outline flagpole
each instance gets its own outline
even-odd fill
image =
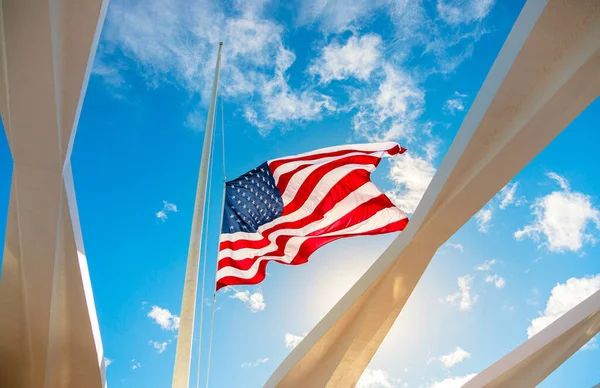
[[[195,311],[198,279],[198,275],[200,252],[200,245],[203,229],[207,181],[211,152],[217,92],[220,72],[221,53],[223,42],[219,46],[208,113],[198,179],[187,262],[177,343],[172,384],[172,388],[189,388],[189,383]]]

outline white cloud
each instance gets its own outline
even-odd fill
[[[557,284],[552,290],[545,309],[538,317],[533,319],[527,330],[528,337],[530,338],[545,328],[568,311],[600,289],[600,274],[596,275],[579,278],[572,277],[562,284]]]
[[[385,371],[380,369],[376,369],[366,368],[357,383],[355,388],[391,388],[396,387],[396,383],[400,380],[391,378],[389,374]]]
[[[378,65],[380,54],[381,36],[374,34],[368,34],[361,37],[351,36],[344,46],[335,41],[324,47],[320,53],[320,57],[313,61],[308,70],[310,74],[320,77],[320,82],[326,84],[334,80],[341,80],[352,77],[366,81]]]
[[[460,388],[475,376],[477,374],[468,374],[468,375],[457,377],[449,377],[441,381],[432,383],[429,388]]]
[[[464,248],[462,244],[447,243],[446,245],[452,248],[459,250],[460,252],[464,252]]]
[[[493,212],[491,207],[485,207],[487,208],[482,208],[475,216],[479,231],[483,233],[487,233],[492,225],[491,226],[491,221]]]
[[[438,0],[437,9],[439,16],[447,23],[451,24],[470,23],[476,21],[480,21],[488,15],[495,1],[496,0]]]
[[[301,0],[298,14],[298,25],[315,25],[325,34],[342,32],[347,30],[358,31],[365,25],[373,21],[378,13],[385,13],[387,18],[391,21],[393,38],[389,45],[397,61],[401,62],[412,55],[421,59],[427,58],[434,67],[425,71],[430,74],[434,72],[451,73],[463,61],[471,56],[474,44],[486,32],[481,26],[481,22],[489,12],[493,1],[487,0],[440,2],[437,7],[439,15],[428,15],[422,0]],[[439,23],[440,17],[447,23]]]
[[[156,341],[149,341],[148,344],[155,348],[159,354],[164,352],[166,349],[168,345],[171,341],[161,343]]]
[[[377,8],[381,5],[382,1],[356,0],[305,0],[300,2],[298,17],[298,24],[303,25],[318,23],[320,29],[326,33],[337,33],[342,32],[348,29],[355,29],[359,27],[361,19],[368,17]]]
[[[322,113],[333,109],[334,105],[329,97],[307,89],[295,90],[288,83],[285,73],[295,59],[294,54],[283,45],[283,26],[267,17],[261,3],[239,1],[225,11],[218,1],[198,0],[191,3],[183,0],[148,0],[141,3],[128,0],[110,5],[101,45],[96,74],[112,85],[125,82],[106,67],[118,68],[125,75],[128,69],[135,69],[134,74],[141,74],[151,89],[166,84],[173,83],[186,89],[192,94],[201,93],[204,107],[207,102],[214,69],[218,42],[224,41],[220,89],[224,96],[246,106],[246,118],[265,135],[275,124],[283,124],[291,120],[305,121],[319,119]],[[188,124],[200,123],[195,114],[193,118],[188,117]],[[115,63],[114,58],[124,57],[127,63]],[[192,99],[191,104],[199,103]],[[250,101],[253,108],[248,108]]]
[[[106,368],[112,364],[113,362],[112,360],[105,357],[104,356],[104,360],[105,366]]]
[[[365,93],[358,93],[352,96],[354,103],[359,109],[353,120],[354,131],[358,138],[364,138],[370,141],[384,141],[401,139],[406,142],[414,141],[417,128],[416,121],[424,111],[425,103],[425,92],[406,71],[385,62],[382,67],[384,77],[377,90],[369,90]]]
[[[167,309],[162,308],[158,306],[154,305],[151,310],[147,315],[149,317],[154,320],[155,323],[159,325],[162,329],[171,331],[178,330],[180,320],[179,316],[173,314]]]
[[[494,264],[496,263],[496,259],[490,259],[492,260],[488,260],[481,264],[475,267],[476,270],[483,271],[489,271]]]
[[[163,201],[163,208],[159,211],[156,213],[156,217],[160,220],[164,222],[168,219],[168,214],[178,212],[178,209],[176,205],[167,201]]]
[[[448,295],[441,301],[444,301],[452,304],[459,303],[459,310],[463,311],[467,311],[471,309],[472,305],[477,302],[478,296],[476,295],[471,295],[471,290],[473,279],[473,277],[469,275],[465,275],[458,278],[459,291],[453,294]]]
[[[484,279],[486,283],[492,283],[494,284],[496,288],[503,288],[505,285],[505,279],[497,274],[492,274],[494,275],[486,275],[485,279]]]
[[[453,97],[447,100],[444,106],[444,110],[448,112],[453,115],[455,115],[457,111],[464,111],[465,107],[464,104],[464,100],[467,96],[466,94],[462,94],[457,91],[456,91],[453,96]]]
[[[545,196],[538,198],[532,206],[534,220],[532,224],[525,226],[513,234],[518,241],[524,237],[529,237],[540,244],[540,247],[546,247],[553,252],[563,252],[568,251],[579,252],[586,243],[594,244],[596,240],[590,229],[600,230],[600,212],[592,205],[590,196],[577,192],[571,191],[568,181],[564,178],[554,173],[550,173],[546,175],[557,182],[562,190],[555,191]]]
[[[295,348],[304,338],[306,334],[302,336],[295,335],[290,333],[286,333],[285,336],[285,347],[288,348]]]
[[[242,369],[243,368],[248,367],[256,367],[261,365],[264,364],[269,361],[269,358],[260,358],[253,362],[245,362],[241,364]]]
[[[471,354],[461,348],[457,346],[455,350],[445,355],[440,356],[438,359],[446,368],[450,368],[457,364],[462,362],[467,359],[471,357]]]
[[[415,210],[435,174],[436,170],[432,162],[436,152],[430,151],[424,156],[419,156],[409,151],[403,154],[396,157],[391,161],[391,168],[388,177],[394,184],[394,188],[386,193],[393,202],[406,213],[412,214]]]
[[[242,302],[253,312],[263,311],[266,307],[266,303],[264,301],[264,297],[261,290],[251,293],[247,290],[242,291],[237,291],[232,295],[229,296],[230,298],[239,300]]]
[[[142,367],[142,366],[140,362],[136,362],[136,360],[134,359],[132,359],[132,370],[135,370]]]
[[[508,206],[512,204],[519,206],[523,201],[515,198],[516,190],[518,186],[519,182],[513,182],[515,183],[510,183],[505,186],[498,194],[500,198],[501,202],[499,206],[500,209],[504,209]]]

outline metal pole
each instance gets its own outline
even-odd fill
[[[220,72],[221,53],[223,42],[219,46],[216,66],[212,89],[212,93],[209,107],[201,159],[199,173],[188,254],[182,302],[172,385],[173,388],[188,388],[190,371],[193,335],[199,265],[200,247],[203,225],[207,181],[212,142],[217,90]]]

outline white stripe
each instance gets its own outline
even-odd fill
[[[248,270],[240,270],[229,266],[221,269],[217,273],[217,280],[221,279],[225,277],[232,276],[241,279],[249,279],[254,277],[257,273],[261,262],[267,260],[281,260],[289,263],[296,255],[303,242],[311,238],[327,237],[332,236],[342,236],[351,234],[366,233],[382,227],[399,220],[406,218],[405,214],[397,208],[387,208],[381,210],[368,219],[358,224],[349,227],[343,230],[319,236],[302,236],[294,237],[289,241],[284,250],[285,256],[267,256],[257,259]]]
[[[381,159],[385,151],[381,151],[375,153],[367,154],[364,152],[355,152],[347,154],[327,157],[319,159],[311,160],[297,161],[284,164],[277,168],[273,175],[276,184],[279,183],[279,179],[282,175],[287,173],[301,166],[308,165],[320,164],[324,164],[336,160],[356,156],[373,156]]]
[[[386,151],[393,148],[399,144],[395,142],[379,142],[377,143],[353,144],[340,146],[336,146],[324,148],[292,156],[269,160],[267,163],[269,164],[276,161],[282,161],[289,160],[312,155],[321,154],[345,150],[372,151]]]
[[[253,248],[245,248],[236,250],[224,249],[220,252],[219,257],[231,257],[236,260],[240,260],[265,254],[277,248],[275,241],[277,237],[283,235],[304,236],[312,232],[328,226],[332,224],[349,213],[362,204],[382,194],[373,183],[368,182],[339,202],[323,216],[324,217],[300,228],[287,228],[278,230],[272,233],[268,238],[271,243],[267,246],[259,249]]]

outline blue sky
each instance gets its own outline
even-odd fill
[[[286,3],[194,0],[111,0],[79,124],[72,160],[81,224],[106,357],[111,361],[107,371],[109,387],[170,387],[193,204],[208,101],[218,42],[224,40],[221,94],[224,114],[218,113],[214,176],[210,212],[205,317],[210,315],[218,234],[222,176],[219,128],[224,123],[227,177],[233,178],[272,158],[350,142],[393,140],[410,149],[406,154],[381,164],[372,179],[405,211],[412,213],[451,142],[522,7],[524,1],[464,0],[449,1],[381,0],[298,0]],[[600,101],[596,101],[439,250],[358,386],[363,387],[452,387],[488,366],[600,287],[600,249],[596,244],[600,229],[600,177],[598,155]],[[218,294],[210,378],[213,387],[260,387],[295,345],[324,315],[375,260],[396,235],[339,240],[317,251],[306,266],[290,267],[273,264],[265,281],[257,287],[241,287]],[[600,341],[592,341],[542,383],[542,387],[589,387],[600,382]],[[4,236],[11,170],[10,154],[4,137],[0,143],[0,236]],[[202,361],[206,365],[207,344],[204,340]],[[208,337],[209,318],[205,319],[204,338]]]

